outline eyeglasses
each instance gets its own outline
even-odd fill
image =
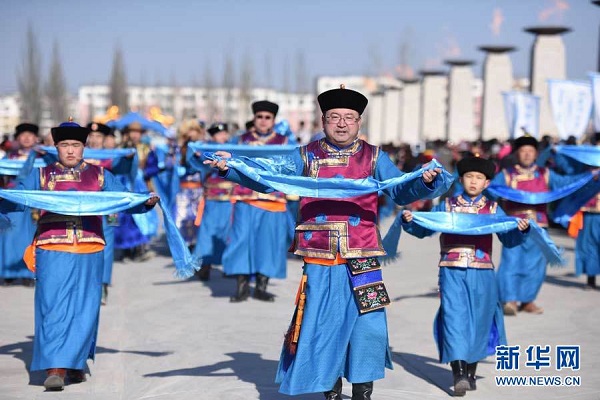
[[[356,117],[352,115],[346,115],[342,116],[338,114],[332,114],[330,115],[325,117],[327,123],[336,124],[337,124],[342,120],[348,125],[353,125],[359,121],[361,117]]]
[[[62,142],[64,143],[58,143],[57,146],[58,147],[62,149],[66,149],[70,147],[77,149],[81,148],[83,147],[83,143],[78,142],[76,143],[66,143]]]
[[[270,120],[274,117],[270,115],[256,115],[255,118],[258,119],[263,119]]]

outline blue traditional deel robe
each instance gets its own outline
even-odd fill
[[[110,224],[108,216],[104,216],[102,220],[103,226],[103,232],[106,244],[104,250],[104,265],[102,279],[102,283],[106,285],[110,285],[112,281],[112,274],[114,262],[114,251],[115,237],[114,233],[115,229],[115,226]]]
[[[578,233],[575,245],[575,275],[579,277],[582,273],[588,276],[595,276],[600,274],[600,193],[597,193],[595,202],[586,206],[581,209],[583,213],[583,227]],[[590,167],[569,157],[563,155],[559,153],[555,156],[557,164],[565,173],[572,174],[576,174],[581,173],[589,169]],[[568,197],[566,201],[571,200]]]
[[[205,197],[204,209],[200,225],[197,231],[196,245],[193,252],[193,256],[198,259],[202,259],[202,264],[214,264],[218,265],[222,264],[222,258],[226,247],[232,224],[232,214],[233,206],[229,197],[225,196],[220,200],[213,200],[206,198],[206,188],[203,193]],[[188,151],[186,155],[187,159],[187,169],[192,173],[196,173],[200,175],[200,181],[206,182],[209,177],[217,175],[218,172],[206,165],[202,164],[192,151]]]
[[[497,277],[500,299],[504,303],[512,301],[527,303],[535,300],[545,278],[547,261],[541,252],[536,249],[536,244],[527,236],[522,244],[511,248],[503,247]],[[548,190],[554,190],[574,182],[581,178],[580,176],[562,176],[549,169]],[[505,174],[503,170],[492,179],[491,185],[506,185]]]
[[[223,252],[222,261],[224,272],[229,275],[246,275],[261,274],[271,278],[285,279],[287,274],[287,255],[289,215],[286,211],[273,211],[257,207],[256,203],[252,204],[248,202],[246,198],[240,198],[233,204],[232,222],[227,241],[227,245]],[[289,139],[281,138],[281,135],[273,131],[265,135],[258,132],[239,137],[238,144],[256,144],[268,146],[282,144],[287,144]],[[273,204],[273,198],[255,201],[262,201],[266,205]]]
[[[202,196],[203,191],[198,174],[191,174],[187,173],[181,177],[182,186],[176,196],[176,206],[175,221],[182,235],[188,245],[193,245],[197,243],[198,229],[194,224],[198,208],[198,204]]]
[[[438,282],[440,293],[440,306],[434,320],[434,339],[437,345],[440,362],[445,363],[457,360],[463,360],[469,363],[477,362],[494,353],[496,346],[507,344],[502,306],[499,297],[494,268],[473,268],[465,258],[459,266],[439,266]],[[506,247],[513,247],[521,243],[527,235],[515,230],[497,235],[500,240]],[[457,196],[465,208],[482,208],[490,200],[481,195],[473,199],[463,194]],[[405,231],[419,238],[430,236],[436,233],[417,224],[403,222],[402,226]],[[434,207],[431,211],[449,211],[445,201]],[[495,207],[495,215],[505,216],[504,211],[499,207]]]
[[[194,223],[199,200],[202,195],[202,186],[199,174],[185,166],[181,164],[182,151],[186,151],[187,143],[183,150],[174,142],[167,145],[156,146],[154,151],[158,159],[157,169],[153,171],[147,171],[147,176],[152,176],[152,185],[163,200],[164,198],[168,207],[175,219],[175,223],[189,248],[196,243],[197,229]]]
[[[87,359],[94,359],[98,329],[104,259],[104,250],[87,254],[70,253],[36,248],[36,255],[35,326],[35,333],[31,371],[58,368],[83,369]],[[17,185],[16,189],[27,190],[41,190],[39,169],[35,169],[25,180]],[[109,172],[105,170],[103,191],[126,191],[125,187]],[[144,212],[149,210],[143,204],[130,210],[130,212]]]
[[[379,204],[379,216],[380,220],[382,220],[393,215],[394,215],[395,207],[395,203],[390,199],[386,196],[382,195],[383,196],[379,196],[378,200]]]
[[[114,228],[115,236],[115,249],[131,249],[149,243],[152,236],[156,234],[158,220],[154,210],[144,215],[135,217],[129,213],[119,213],[118,218],[118,226]],[[146,144],[140,143],[136,147],[139,164],[138,174],[135,181],[133,191],[138,192],[144,192],[148,190],[145,181],[149,180],[159,172],[158,163],[158,159],[155,152]],[[129,184],[128,179],[121,176],[121,183],[126,186]]]
[[[232,203],[229,201],[223,201],[205,200],[204,213],[198,232],[196,245],[193,252],[193,256],[198,259],[201,259],[203,264],[212,264],[219,265],[223,263],[222,259],[227,243],[227,239],[230,233],[232,222]]]
[[[204,192],[205,200],[204,211],[198,233],[197,244],[194,250],[194,256],[202,259],[204,264],[222,264],[223,254],[229,242],[233,218],[233,206],[232,199],[225,196],[217,200],[206,196],[209,189],[207,179],[219,175],[217,171],[203,164],[204,159],[196,156],[192,151],[199,153],[207,149],[211,151],[220,150],[230,151],[236,154],[241,154],[250,156],[258,154],[265,156],[269,154],[277,154],[290,153],[295,150],[295,146],[285,145],[253,146],[247,145],[239,145],[232,142],[223,145],[210,141],[206,143],[193,142],[189,144],[187,155],[187,167],[201,174],[201,179],[204,183]],[[288,237],[285,248],[293,240],[293,229],[298,207],[297,196],[287,196],[287,225]],[[237,234],[234,240],[242,240],[244,234]],[[238,217],[242,211],[238,211]]]
[[[30,208],[22,211],[13,204],[4,201],[0,203],[0,211],[5,212],[11,223],[11,227],[5,231],[0,233],[0,278],[7,279],[16,279],[20,278],[29,279],[34,279],[34,274],[28,270],[23,260],[23,254],[26,248],[31,242],[36,230],[36,219],[39,212]],[[0,186],[5,182],[8,188],[14,186],[16,178],[12,176],[0,176]],[[19,160],[25,160],[27,157],[27,153],[21,152],[17,154],[13,153],[8,155],[8,158]]]
[[[104,238],[106,243],[104,249],[104,265],[102,277],[102,284],[110,285],[112,281],[112,274],[114,262],[115,236],[115,231],[116,221],[118,221],[118,214],[102,217],[102,223]],[[135,161],[131,158],[123,157],[116,157],[118,158],[107,160],[97,160],[86,158],[85,161],[91,164],[103,166],[106,169],[112,172],[113,174],[126,177],[130,175],[132,164]]]
[[[583,219],[583,227],[578,233],[575,250],[575,275],[579,276],[583,274],[590,276],[600,275],[600,209],[595,212],[584,212]],[[600,199],[597,201],[600,203]]]
[[[11,222],[11,227],[5,231],[0,232],[0,278],[7,279],[15,279],[19,278],[30,279],[34,279],[34,274],[28,270],[23,260],[23,254],[28,245],[30,245],[36,230],[36,223],[34,214],[38,211],[28,208],[23,211],[19,210],[12,204],[5,201],[0,201],[0,211],[5,213]]]
[[[203,179],[202,174],[186,164],[185,166],[179,165],[181,161],[181,154],[177,154],[175,170],[177,174],[171,174],[173,179],[177,180],[177,191],[175,195],[175,221],[188,246],[197,244],[198,228],[195,223],[199,203],[203,195],[203,190],[202,183]],[[172,182],[173,190],[175,187]]]
[[[259,273],[270,278],[285,279],[287,274],[287,245],[289,236],[288,225],[288,215],[287,211],[279,212],[267,211],[238,200],[233,206],[232,221],[227,244],[223,252],[222,261],[224,272],[229,275],[235,275],[239,274],[250,275]]]
[[[0,210],[0,233],[1,233],[8,229],[12,226],[11,223],[10,219]]]
[[[280,393],[295,395],[331,390],[338,378],[342,376],[351,382],[358,383],[373,381],[384,377],[386,368],[393,369],[388,341],[386,314],[384,308],[360,315],[352,290],[347,264],[328,266],[305,263],[303,272],[307,276],[306,301],[300,334],[295,355],[290,359],[284,346],[281,355],[276,380],[280,385]],[[408,189],[401,190],[396,187],[386,188],[383,192],[399,204],[406,204],[431,194],[438,185],[437,179],[432,185],[427,186],[419,179]],[[384,180],[404,174],[394,166],[388,155],[380,151],[375,164],[375,179]],[[265,191],[266,188],[241,174],[230,168],[226,174],[226,178],[257,191]],[[287,174],[299,176],[303,175],[304,164],[299,150],[290,156],[289,164],[294,166],[285,170]]]
[[[177,226],[182,226],[178,221],[179,217],[177,214],[177,197],[180,192],[180,178],[187,174],[186,168],[180,165],[181,155],[181,150],[176,143],[169,143],[169,144],[155,146],[154,151],[157,161],[157,168],[144,170],[147,178],[151,178],[154,189],[164,201],[173,216],[175,217]],[[149,157],[147,164],[152,164],[154,160]]]

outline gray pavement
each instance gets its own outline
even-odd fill
[[[301,271],[301,263],[295,259],[288,262],[288,279],[273,281],[270,290],[278,297],[273,305],[253,300],[239,304],[229,304],[228,297],[234,291],[235,280],[223,278],[220,270],[213,270],[212,280],[206,284],[194,279],[179,281],[172,277],[173,268],[167,256],[159,256],[144,264],[116,263],[107,306],[102,307],[96,362],[88,362],[90,375],[86,383],[68,386],[61,393],[45,393],[43,387],[44,373],[28,373],[32,350],[33,316],[33,289],[19,286],[0,287],[0,301],[3,319],[0,328],[0,399],[220,399],[269,400],[290,398],[278,393],[274,378],[282,340],[292,314],[295,295]],[[478,369],[478,391],[466,393],[469,399],[600,399],[600,291],[582,291],[584,278],[573,277],[573,241],[555,232],[552,237],[565,248],[569,263],[567,267],[550,269],[538,301],[546,310],[543,315],[523,315],[505,319],[509,343],[521,345],[521,370],[516,372],[495,371],[495,357],[489,357]],[[432,321],[438,306],[437,287],[437,261],[439,246],[436,238],[418,240],[404,233],[400,242],[401,258],[385,268],[384,275],[393,304],[388,308],[389,336],[394,366],[385,379],[375,383],[374,399],[445,399],[450,398],[452,381],[449,366],[437,363],[437,353],[432,336]],[[523,366],[527,345],[581,345],[581,367],[579,371],[555,371],[555,364],[538,372]],[[519,376],[580,376],[581,385],[577,387],[497,387],[495,376]],[[322,399],[322,394],[297,396],[301,399]],[[350,399],[351,386],[344,382],[344,397]],[[497,261],[500,248],[496,242],[494,255]]]

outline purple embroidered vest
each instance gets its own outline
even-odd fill
[[[549,170],[543,167],[534,166],[528,170],[517,165],[504,171],[507,186],[514,189],[532,192],[545,192],[549,190]],[[504,208],[507,214],[513,216],[520,218],[527,218],[535,220],[539,226],[545,227],[548,225],[547,208],[545,204],[531,205],[507,201],[505,201]]]
[[[204,193],[206,200],[225,201],[229,201],[232,193],[236,184],[230,181],[228,181],[219,176],[217,172],[213,172],[206,177],[204,184]]]
[[[88,164],[98,166],[110,171],[112,171],[113,166],[112,165],[113,160],[111,159],[102,159],[104,160],[90,159],[86,158],[85,161]]]
[[[493,237],[491,234],[474,236],[470,235],[464,235],[450,234],[442,233],[440,237],[441,258],[439,264],[440,267],[453,267],[472,268],[493,269],[492,257],[492,249]],[[460,195],[459,196],[446,199],[446,211],[450,212],[476,214],[496,214],[497,203],[488,199],[484,196],[474,203]]]
[[[276,132],[272,132],[266,135],[261,135],[250,131],[243,134],[239,139],[238,143],[246,145],[255,145],[259,146],[264,145],[282,145],[287,144],[288,140],[287,137],[280,135]],[[239,185],[235,185],[233,189],[233,194],[236,200],[260,200],[285,201],[285,195],[280,192],[275,192],[267,194],[257,192]]]
[[[102,216],[68,216],[42,211],[38,226],[38,233],[36,242],[38,245],[49,244],[97,243],[105,244],[102,227]],[[41,190],[62,191],[76,190],[81,191],[101,191],[104,184],[104,172],[102,167],[90,165],[85,162],[74,168],[66,168],[57,162],[40,169],[40,182]]]
[[[28,158],[29,152],[25,152],[21,150],[16,150],[18,151],[13,151],[8,154],[7,158],[15,160],[25,160]]]
[[[298,255],[326,259],[335,259],[339,251],[342,258],[353,258],[372,257],[385,255],[377,225],[378,213],[377,192],[348,199],[329,199],[304,197],[300,201],[299,218],[291,251]],[[334,148],[321,139],[300,148],[304,164],[304,176],[325,178],[340,177],[359,179],[374,175],[379,149],[359,139],[348,148],[340,151]]]
[[[600,213],[600,193],[597,193],[596,196],[589,200],[581,209],[581,211],[593,213]]]

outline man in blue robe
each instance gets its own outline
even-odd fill
[[[301,197],[299,214],[292,251],[304,258],[304,270],[298,304],[283,347],[276,379],[280,386],[280,392],[288,395],[321,392],[330,400],[342,399],[342,377],[353,383],[352,400],[369,400],[373,389],[373,381],[384,377],[386,367],[392,369],[388,340],[385,306],[390,302],[382,280],[377,257],[385,255],[377,225],[377,192],[348,198],[336,199]],[[325,132],[325,138],[301,147],[291,156],[282,174],[326,178],[340,177],[356,179],[372,177],[379,181],[403,175],[380,149],[358,138],[361,122],[361,115],[367,104],[367,98],[360,93],[343,88],[323,92],[318,99],[323,114],[322,121]],[[422,178],[400,191],[397,186],[383,191],[397,203],[405,204],[438,192],[437,188],[444,183],[438,176],[442,169],[424,171]],[[265,191],[266,187],[227,167],[226,160],[205,162],[220,169],[226,178],[258,191]],[[220,157],[229,158],[230,153],[216,152]],[[362,279],[366,285],[356,284]]]
[[[28,208],[26,212],[8,211],[8,215],[12,222],[12,227],[0,235],[0,278],[4,278],[4,284],[8,285],[13,283],[15,279],[21,279],[26,286],[34,286],[34,276],[27,268],[22,259],[23,252],[30,243],[36,229],[36,220],[38,216],[38,210]],[[29,123],[21,123],[15,127],[14,139],[18,147],[9,151],[6,158],[14,160],[21,160],[25,161],[38,142],[39,126]],[[17,177],[0,175],[0,187],[7,188],[14,188]]]
[[[504,305],[504,315],[517,315],[518,311],[536,314],[543,314],[543,308],[534,303],[545,277],[547,261],[541,252],[537,251],[532,240],[527,238],[521,245],[510,248],[503,248],[497,275],[500,297]],[[576,176],[562,176],[550,169],[536,165],[536,160],[538,156],[538,140],[527,135],[516,139],[513,145],[513,150],[516,154],[517,162],[515,166],[504,169],[493,178],[491,185],[503,185],[527,192],[535,193],[551,191],[569,184],[581,178]],[[532,219],[541,227],[548,227],[547,204],[524,204],[505,200],[503,207],[507,214],[515,217]]]
[[[84,370],[87,358],[94,358],[101,300],[105,242],[102,229],[102,218],[98,216],[68,216],[42,211],[33,245],[26,252],[25,257],[30,268],[35,270],[37,282],[35,294],[35,335],[31,371],[46,370],[47,376],[44,385],[47,390],[63,390],[66,378],[72,383],[80,383],[86,380]],[[72,122],[65,122],[51,131],[58,154],[58,161],[46,167],[33,170],[29,176],[17,185],[16,189],[28,190],[127,191],[113,175],[102,167],[83,162],[83,151],[89,129]],[[143,204],[128,212],[147,212],[157,203],[158,197],[153,196]]]

